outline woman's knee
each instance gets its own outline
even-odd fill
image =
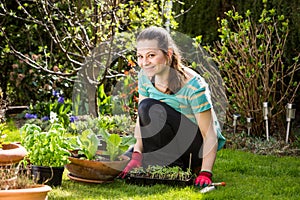
[[[145,99],[144,99],[139,103],[138,110],[138,114],[141,121],[144,125],[148,124],[152,120],[149,118],[154,117],[153,114],[155,115],[156,110],[159,112],[161,112],[161,108],[163,107],[160,107],[160,109],[156,109],[156,107],[158,107],[154,105],[160,105],[161,102],[157,100],[149,98]],[[150,113],[151,111],[151,115]]]

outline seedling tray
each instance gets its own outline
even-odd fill
[[[186,186],[193,185],[193,180],[192,178],[185,180],[169,179],[165,179],[153,178],[142,176],[128,176],[126,179],[126,183],[138,185],[144,186],[148,185],[163,184],[173,186],[181,186],[185,187]]]

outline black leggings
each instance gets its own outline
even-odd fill
[[[193,171],[196,172],[201,168],[202,160],[202,148],[203,139],[200,131],[197,125],[190,120],[185,116],[165,103],[154,99],[148,98],[141,101],[138,107],[138,112],[140,123],[143,146],[143,163],[145,168],[149,165],[172,166],[180,166],[181,168],[186,169],[190,166]]]

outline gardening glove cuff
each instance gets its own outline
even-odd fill
[[[195,181],[195,186],[205,187],[212,184],[212,174],[213,176],[212,172],[208,171],[201,171]]]
[[[127,165],[124,170],[120,173],[119,177],[124,178],[125,178],[129,171],[130,171],[134,168],[141,167],[142,165],[142,161],[143,157],[142,154],[136,151],[135,150],[132,154],[132,156],[131,160]]]

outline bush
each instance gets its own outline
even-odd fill
[[[261,136],[265,128],[263,114],[263,102],[268,102],[270,110],[268,118],[270,122],[270,132],[279,136],[284,136],[285,132],[285,107],[287,103],[293,103],[296,94],[299,87],[300,83],[295,80],[296,71],[300,69],[299,56],[294,59],[294,63],[288,66],[285,65],[285,46],[289,30],[288,22],[283,15],[278,15],[274,9],[269,10],[263,9],[261,16],[258,22],[254,22],[251,17],[251,12],[247,11],[244,17],[233,9],[225,13],[226,17],[223,19],[219,19],[220,26],[219,31],[221,40],[215,43],[214,48],[207,48],[220,68],[225,84],[230,105],[228,116],[230,119],[234,113],[240,113],[244,121],[246,117],[253,118],[253,122],[252,133],[256,136]]]

